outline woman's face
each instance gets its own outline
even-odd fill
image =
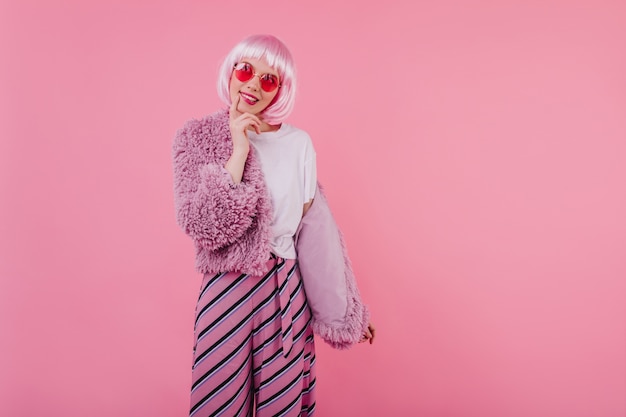
[[[265,74],[273,75],[279,80],[278,72],[268,65],[265,61],[252,58],[242,58],[238,64],[242,63],[246,63],[250,64],[255,75],[247,81],[242,82],[236,77],[234,69],[231,75],[229,89],[232,102],[240,101],[236,109],[241,112],[246,112],[258,115],[270,105],[278,93],[280,88],[276,88],[270,92],[264,90],[261,86],[261,78]]]

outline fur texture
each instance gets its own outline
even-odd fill
[[[323,191],[319,185],[313,203],[301,222],[296,235],[296,245],[301,274],[307,297],[313,316],[313,329],[325,342],[338,349],[345,349],[359,342],[369,323],[369,310],[362,302],[343,237],[335,221]]]
[[[199,120],[192,120],[176,133],[173,148],[175,205],[178,223],[193,240],[196,247],[196,269],[202,273],[215,273],[223,271],[233,271],[257,275],[263,273],[270,250],[271,199],[265,184],[259,161],[254,151],[250,152],[246,163],[242,180],[239,184],[234,184],[230,175],[224,167],[232,152],[232,143],[227,112],[223,110]]]
[[[344,271],[345,283],[347,291],[347,300],[348,306],[343,321],[339,323],[328,323],[316,320],[314,316],[312,327],[315,333],[319,335],[323,340],[334,348],[339,349],[346,349],[359,342],[369,325],[370,313],[366,305],[363,304],[347,252],[343,236],[339,233],[343,252],[345,255],[346,267]]]

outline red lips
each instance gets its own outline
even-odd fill
[[[240,91],[241,98],[249,105],[253,105],[255,104],[260,100],[253,96],[253,95],[241,92]]]

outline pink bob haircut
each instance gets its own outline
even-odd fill
[[[279,39],[271,35],[253,35],[246,38],[236,45],[225,58],[218,72],[217,89],[219,98],[228,106],[232,104],[229,92],[229,87],[234,65],[246,58],[262,59],[271,67],[277,71],[280,79],[280,89],[272,102],[262,113],[263,119],[268,123],[273,125],[282,123],[292,111],[295,103],[296,79],[295,63],[289,50]]]

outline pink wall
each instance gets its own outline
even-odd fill
[[[200,276],[193,271],[193,247],[174,222],[170,152],[172,136],[185,120],[212,112],[219,106],[214,86],[218,60],[244,35],[271,31],[291,46],[300,68],[301,93],[291,122],[311,132],[318,152],[320,175],[347,240],[361,288],[372,309],[379,336],[375,344],[337,353],[318,342],[318,416],[533,417],[624,417],[626,413],[626,4],[618,1],[440,2],[387,1],[239,2],[70,0],[54,2],[11,1],[0,4],[0,76],[0,416],[184,416],[188,410],[193,317]]]

